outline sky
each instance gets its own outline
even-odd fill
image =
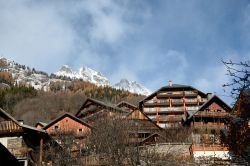
[[[231,60],[236,62],[250,60],[250,0],[211,0],[207,1],[195,0],[74,0],[45,0],[41,1],[31,0],[0,0],[0,55],[31,67],[50,73],[56,72],[64,63],[76,70],[82,66],[87,66],[101,72],[113,85],[123,78],[138,82],[153,91],[167,84],[170,79],[173,83],[190,85],[202,91],[215,93],[229,104],[233,100],[228,96],[230,89],[226,89],[221,86],[230,81],[226,69],[221,60]]]

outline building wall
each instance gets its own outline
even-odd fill
[[[224,160],[229,160],[230,158],[228,149],[227,151],[207,150],[194,150],[193,153],[194,159],[197,160],[203,159],[216,158]]]
[[[184,89],[179,89],[177,90],[169,90],[157,92],[151,99],[147,100],[145,100],[142,109],[145,114],[162,128],[166,128],[170,127],[179,126],[181,125],[182,118],[187,115],[187,111],[197,111],[203,103],[207,101],[207,98],[206,98],[199,96],[198,92],[194,90],[190,89],[182,90]]]
[[[62,133],[73,132],[74,134],[81,135],[86,135],[90,134],[91,129],[89,127],[85,126],[82,124],[68,117],[66,117],[64,118],[53,125],[51,126],[47,129],[46,130],[49,134]]]

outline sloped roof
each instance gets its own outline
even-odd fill
[[[158,133],[154,133],[150,135],[141,141],[140,140],[140,144],[142,144],[146,142],[148,140],[152,138],[157,137],[161,138],[163,141],[161,142],[165,142],[165,138],[160,134]]]
[[[153,120],[149,118],[145,113],[138,109],[136,110],[134,110],[126,115],[126,117],[130,116],[132,114],[136,111],[139,111],[147,120],[153,124],[158,128],[161,130],[163,129],[158,125],[152,121]]]
[[[22,126],[21,125],[16,119],[6,112],[1,108],[0,109],[0,115],[2,113],[5,117],[6,118],[10,119],[11,120],[17,124],[18,126]]]
[[[35,127],[40,124],[42,127],[46,126],[48,124],[44,122],[37,122],[35,126]]]
[[[27,129],[36,131],[45,133],[45,131],[41,129],[36,128],[28,125],[22,124],[20,124],[17,120],[2,109],[0,107],[0,113],[1,113],[7,118],[11,120],[19,126],[23,128],[23,129]]]
[[[140,104],[145,100],[149,99],[156,95],[157,93],[161,91],[172,90],[183,90],[190,89],[195,90],[199,93],[198,94],[204,95],[202,96],[206,96],[206,94],[199,90],[193,87],[188,85],[174,84],[171,86],[164,86],[154,92],[139,102]]]
[[[79,116],[78,115],[88,102],[90,102],[95,103],[104,107],[111,110],[115,110],[117,111],[126,113],[128,111],[125,111],[113,105],[105,103],[101,101],[95,99],[89,98],[87,98],[81,107],[75,115],[75,116]]]
[[[118,107],[123,104],[129,105],[130,106],[136,109],[137,107],[138,109],[138,107],[130,103],[125,101],[123,101],[119,102],[117,105],[116,103],[116,107]]]
[[[42,128],[45,130],[52,126],[54,124],[66,117],[68,117],[74,120],[75,121],[76,121],[90,128],[92,128],[92,126],[91,126],[85,122],[80,119],[69,113],[64,113],[64,114],[53,120],[45,126]]]

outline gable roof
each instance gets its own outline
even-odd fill
[[[37,122],[35,126],[36,127],[39,125],[43,127],[47,125],[47,123],[43,122]]]
[[[154,96],[156,96],[158,92],[162,91],[171,90],[185,90],[189,89],[192,90],[196,90],[198,93],[199,94],[203,96],[206,96],[206,94],[199,90],[193,87],[188,85],[174,84],[171,86],[164,86],[154,92],[139,102],[139,105],[141,105],[144,100],[150,99]]]
[[[81,107],[75,115],[75,116],[79,116],[78,115],[88,103],[89,102],[94,103],[101,106],[111,110],[115,110],[117,111],[126,113],[128,111],[125,111],[113,105],[108,104],[98,100],[90,98],[87,98]]]
[[[165,142],[165,138],[160,134],[158,133],[154,133],[150,135],[138,143],[141,145],[145,143],[147,141],[153,138],[158,137],[163,141],[160,142]]]
[[[54,124],[66,117],[68,117],[74,120],[75,121],[76,121],[88,127],[88,128],[92,128],[90,125],[78,118],[71,114],[67,112],[57,118],[53,120],[45,126],[42,128],[45,130],[52,126]]]
[[[214,102],[218,102],[218,103],[222,108],[226,110],[226,112],[230,112],[232,111],[231,107],[227,105],[224,101],[217,96],[215,95],[214,95],[208,100],[206,100],[208,101],[204,103],[197,111],[193,112],[190,113],[189,111],[188,114],[189,112],[189,117],[186,119],[191,119],[196,113],[200,111],[204,111],[208,106]]]
[[[116,103],[116,107],[118,107],[122,105],[123,104],[127,105],[135,109],[139,108],[138,107],[130,103],[125,101],[123,101],[119,102],[117,105]]]
[[[128,117],[129,116],[135,112],[135,111],[139,111],[148,121],[152,123],[158,128],[161,130],[162,130],[162,128],[151,120],[145,113],[138,109],[134,110],[126,115],[127,119]],[[138,120],[140,120],[139,118]]]
[[[29,130],[36,131],[44,133],[46,132],[42,129],[39,129],[31,126],[19,123],[16,119],[2,109],[0,107],[0,114],[4,115],[5,117],[6,118],[11,120],[17,125],[23,129],[29,129],[27,130],[31,131]]]
[[[21,125],[16,119],[6,112],[1,108],[0,109],[0,117],[1,115],[1,114],[5,116],[3,117],[11,120],[19,126],[21,126]]]

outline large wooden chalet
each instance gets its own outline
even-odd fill
[[[151,119],[162,128],[166,128],[176,126],[180,126],[183,118],[184,117],[188,116],[188,114],[192,114],[198,110],[205,102],[207,102],[208,95],[190,86],[185,85],[173,84],[170,82],[168,86],[165,86],[156,91],[141,101],[139,104],[140,109]]]

